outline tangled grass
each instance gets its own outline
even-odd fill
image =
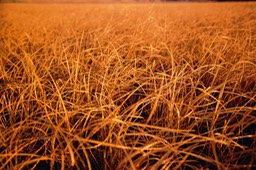
[[[251,169],[256,167],[256,132],[255,128],[256,116],[256,3],[236,3],[175,3],[173,4],[96,4],[75,4],[7,4],[1,5],[0,33],[1,37],[0,48],[0,169],[175,169]]]

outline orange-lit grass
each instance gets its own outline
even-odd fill
[[[238,169],[255,167],[255,155],[256,69],[255,4],[224,3],[178,4],[130,5],[115,4],[111,5],[64,5],[38,5],[34,4],[2,5],[1,17],[0,104],[0,169],[37,169],[41,167],[55,169],[190,169],[208,168],[213,169]]]

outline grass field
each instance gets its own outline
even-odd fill
[[[0,158],[0,169],[142,169],[251,169],[256,168],[256,15],[256,3],[172,3],[168,4],[0,4]]]

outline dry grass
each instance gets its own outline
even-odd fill
[[[256,166],[256,133],[255,129],[256,119],[256,4],[197,3],[189,4],[176,3],[165,5],[160,4],[138,5],[132,4],[86,5],[63,5],[9,4],[1,5],[0,22],[0,134],[0,169],[144,169],[250,169]]]

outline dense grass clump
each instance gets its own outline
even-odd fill
[[[123,4],[96,5],[90,4],[79,5],[35,4],[6,4],[1,6],[0,53],[0,169],[148,169],[249,169],[256,168],[256,132],[255,128],[256,116],[256,3],[234,3],[189,3],[145,5]]]

